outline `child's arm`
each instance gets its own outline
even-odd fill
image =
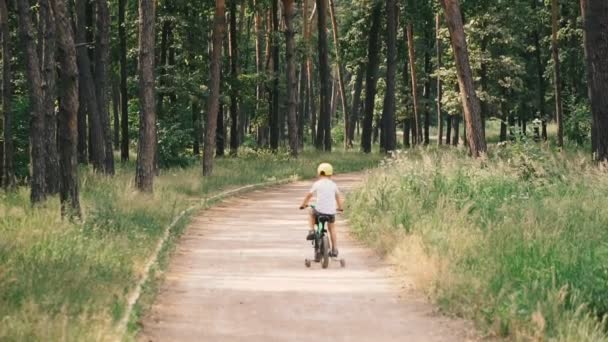
[[[343,211],[343,200],[340,194],[340,192],[336,192],[335,197],[337,204],[337,210],[339,211]]]
[[[309,192],[304,199],[301,206],[300,205],[300,209],[303,209],[307,207],[309,202],[313,195],[313,193],[311,192]]]

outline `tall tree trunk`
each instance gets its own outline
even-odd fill
[[[113,136],[114,150],[118,151],[120,148],[120,99],[119,84],[117,79],[113,76],[111,81],[112,85],[111,87],[112,93],[112,98],[113,116],[114,114],[113,121],[114,126],[113,131]]]
[[[297,95],[297,82],[296,73],[295,50],[295,32],[293,28],[293,19],[295,16],[294,0],[283,0],[284,18],[285,22],[286,52],[287,76],[287,108],[288,130],[290,151],[292,156],[297,156],[299,147],[298,136],[298,130],[296,117]]]
[[[306,65],[304,61],[300,66],[299,74],[298,107],[298,112],[296,116],[297,118],[298,130],[297,134],[299,143],[299,150],[303,149],[304,143],[304,128],[305,120],[308,116],[308,92],[306,72]]]
[[[534,45],[535,49],[535,55],[537,67],[538,91],[538,104],[541,123],[542,125],[542,139],[546,141],[547,139],[546,121],[547,121],[545,98],[545,93],[546,89],[544,77],[544,73],[545,67],[542,60],[542,54],[540,40],[539,30],[536,26],[533,32]],[[536,12],[537,4],[537,0],[532,0],[532,8],[534,12]]]
[[[57,194],[59,191],[59,158],[57,148],[57,118],[55,110],[55,104],[57,97],[56,77],[57,73],[56,62],[56,30],[55,15],[51,9],[51,5],[48,0],[42,0],[39,2],[40,8],[40,15],[41,39],[39,39],[41,53],[42,73],[43,108],[45,119],[45,182],[47,194]]]
[[[77,169],[77,115],[79,103],[78,78],[78,71],[73,30],[65,0],[51,0],[56,17],[60,67],[60,99],[59,120],[60,182],[60,195],[62,216],[80,216],[80,210]]]
[[[488,91],[488,67],[485,61],[485,55],[487,52],[488,38],[486,35],[481,41],[481,52],[484,57],[482,60],[480,69],[480,82],[482,92],[487,93]],[[489,107],[486,101],[480,99],[480,108],[482,135],[485,137],[486,118],[488,117],[489,113],[488,114]]]
[[[559,7],[558,0],[552,0],[551,4],[552,16],[552,40],[551,38],[552,55],[554,66],[554,85],[556,118],[558,129],[557,143],[558,147],[563,147],[563,107],[561,91],[562,90],[560,69],[559,52],[557,37],[559,14]]]
[[[253,0],[254,12],[255,13],[254,18],[255,43],[255,47],[256,73],[256,110],[256,114],[259,110],[259,104],[261,100],[261,84],[260,80],[262,68],[261,44],[263,39],[263,33],[260,27],[260,18],[258,6],[257,1]]]
[[[308,19],[308,0],[303,0],[303,16],[304,38],[306,62],[307,83],[308,95],[308,102],[310,117],[309,124],[311,132],[311,143],[316,146],[316,124],[317,118],[315,101],[314,82],[312,58],[310,52],[311,48],[310,44],[311,38],[311,25],[314,14]]]
[[[446,145],[450,145],[451,144],[452,128],[452,115],[447,115],[446,118],[446,132],[445,143]]]
[[[361,63],[357,69],[357,73],[355,81],[353,98],[353,102],[350,114],[351,114],[348,127],[348,147],[352,147],[355,133],[355,128],[356,124],[359,120],[360,105],[363,81],[364,71],[364,67]]]
[[[264,75],[269,79],[273,72],[273,61],[272,48],[271,50],[273,32],[272,25],[272,15],[270,10],[268,10],[265,16],[265,22],[266,26],[265,35],[265,63],[264,67],[266,74]],[[264,86],[268,108],[267,120],[265,122],[262,130],[263,146],[269,146],[270,134],[270,126],[273,109],[273,96],[272,79],[265,82]]]
[[[407,40],[410,70],[411,84],[412,97],[413,101],[413,106],[415,134],[413,134],[412,140],[412,144],[415,145],[419,143],[420,141],[421,134],[420,130],[421,126],[419,115],[419,107],[417,89],[417,80],[415,58],[415,50],[413,36],[413,27],[412,23],[408,23],[406,29]]]
[[[95,169],[99,171],[104,169],[105,159],[105,144],[101,119],[97,98],[95,86],[91,69],[91,63],[88,49],[86,17],[86,0],[76,0],[76,15],[77,19],[76,28],[76,33],[77,58],[80,80],[79,84],[83,89],[84,98],[80,98],[80,103],[86,102],[86,106],[88,113],[89,135],[90,135],[89,146],[89,157]]]
[[[193,128],[193,154],[199,157],[200,153],[200,146],[201,126],[200,113],[199,104],[199,100],[193,97],[191,101],[192,120]]]
[[[345,90],[345,86],[343,76],[342,61],[341,63],[338,27],[335,12],[334,0],[329,0],[331,21],[332,21],[333,36],[336,58],[339,87],[339,89],[341,100],[341,104],[343,109],[344,121],[344,147],[347,148],[348,146],[348,137],[346,133],[349,131],[349,109],[347,108],[347,104]]]
[[[274,151],[278,150],[280,137],[279,106],[279,45],[278,36],[279,32],[278,7],[278,0],[272,0],[272,11],[271,9],[272,29],[273,33],[271,39],[273,67],[272,72],[272,102],[270,120],[270,145],[272,150]]]
[[[316,131],[317,123],[317,112],[315,88],[315,84],[314,75],[312,71],[313,67],[312,64],[312,60],[309,58],[307,62],[307,72],[309,77],[308,82],[308,87],[310,92],[309,95],[310,121],[311,137],[311,141],[314,146],[317,146],[317,129]]]
[[[156,6],[155,2],[146,0],[139,0],[139,53],[138,70],[139,74],[140,122],[138,147],[136,171],[136,186],[140,191],[149,192],[153,192],[153,184],[155,172],[155,166],[156,144],[157,140],[156,135],[155,81],[154,72],[155,28],[155,16]]]
[[[163,118],[164,106],[164,99],[166,92],[167,84],[167,59],[170,41],[170,38],[172,27],[171,19],[166,17],[162,21],[161,35],[160,40],[160,47],[158,60],[159,68],[159,84],[157,94],[157,110],[159,118]],[[168,9],[167,12],[171,12]]]
[[[410,137],[411,123],[411,119],[409,118],[405,118],[403,124],[403,143],[404,147],[408,148],[411,146],[410,143]]]
[[[368,39],[368,62],[366,78],[366,86],[364,114],[361,141],[362,151],[366,153],[370,153],[372,148],[372,129],[374,109],[376,90],[377,77],[379,65],[379,52],[380,48],[379,39],[379,34],[381,22],[381,15],[382,7],[380,3],[374,3],[372,11],[370,29]]]
[[[238,87],[239,67],[237,25],[236,15],[237,13],[237,0],[229,0],[229,10],[230,14],[229,31],[229,48],[231,85],[230,88],[230,116],[231,120],[230,137],[230,151],[231,155],[236,155],[239,145],[239,111]]]
[[[119,26],[119,44],[120,80],[120,89],[121,111],[121,161],[125,162],[129,160],[129,124],[128,111],[127,72],[127,49],[126,26],[125,16],[127,0],[119,0],[118,24]]]
[[[459,144],[459,132],[460,116],[456,115],[453,115],[452,118],[453,123],[452,124],[453,132],[452,141],[452,145],[454,146],[458,146]]]
[[[220,100],[220,106],[217,115],[216,141],[216,157],[223,157],[225,153],[225,134],[226,132],[224,116],[224,104],[223,105]]]
[[[397,62],[397,48],[396,44],[397,26],[397,5],[395,0],[386,0],[387,28],[387,62],[386,89],[382,116],[383,124],[382,134],[384,138],[384,147],[386,152],[394,151],[396,147],[395,119],[395,97]]]
[[[85,99],[86,95],[83,84],[83,76],[79,72],[79,96],[78,119],[77,123],[78,127],[78,162],[81,164],[88,164],[88,136],[87,113],[86,102],[83,102],[83,99]]]
[[[108,70],[110,46],[109,43],[109,37],[110,15],[107,0],[96,0],[97,7],[96,26],[97,32],[95,46],[95,78],[97,98],[97,102],[99,107],[98,111],[101,119],[102,128],[104,139],[104,172],[110,175],[114,175],[114,164],[112,138],[112,134],[110,120],[108,94]]]
[[[424,65],[425,73],[427,76],[425,83],[424,82],[423,96],[425,100],[424,109],[424,144],[429,146],[430,142],[430,105],[431,91],[431,71],[432,67],[431,63],[430,48],[425,50],[424,55]]]
[[[210,62],[210,84],[209,89],[210,93],[207,105],[207,120],[203,160],[203,175],[208,176],[212,174],[213,168],[213,164],[216,140],[217,114],[220,108],[220,77],[221,65],[222,45],[225,28],[225,4],[224,0],[216,0],[212,42],[212,52]]]
[[[438,130],[437,141],[438,145],[442,145],[443,133],[443,126],[442,103],[442,84],[441,79],[438,74],[436,79],[437,85],[437,93],[436,106],[437,110]],[[437,70],[441,69],[442,65],[442,48],[440,36],[441,20],[441,16],[438,12],[436,15],[436,46]]]
[[[454,53],[458,79],[463,106],[469,149],[470,154],[474,157],[478,157],[486,153],[487,149],[485,138],[483,135],[479,100],[476,94],[468,54],[468,50],[463,25],[459,2],[458,0],[440,0],[444,9],[447,25],[450,32],[452,46]]]
[[[319,73],[320,83],[320,103],[319,120],[320,124],[317,133],[316,147],[320,150],[322,148],[326,151],[331,151],[331,134],[330,95],[329,79],[330,71],[328,57],[328,48],[326,26],[327,0],[316,0],[317,8],[318,40]]]
[[[12,95],[13,91],[11,62],[12,56],[10,44],[10,32],[8,24],[8,14],[6,0],[0,0],[0,36],[2,40],[2,66],[3,70],[2,77],[2,107],[4,119],[3,124],[4,143],[3,144],[3,169],[0,169],[2,182],[5,189],[11,189],[15,187],[14,158],[14,154],[12,130]]]
[[[584,23],[584,38],[585,52],[588,70],[587,74],[588,80],[588,88],[592,114],[592,130],[595,136],[592,151],[596,160],[602,162],[608,162],[608,99],[606,96],[608,89],[608,66],[606,63],[608,56],[608,37],[605,32],[608,26],[608,3],[601,0],[581,0],[581,7]]]
[[[30,5],[28,0],[18,0],[19,31],[21,41],[24,47],[24,53],[26,60],[26,72],[29,89],[31,119],[30,124],[31,178],[31,200],[33,204],[41,202],[46,199],[45,188],[45,148],[44,144],[45,120],[43,108],[43,100],[42,77],[39,67],[40,63],[36,47],[34,32],[30,11]]]

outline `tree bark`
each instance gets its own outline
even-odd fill
[[[339,89],[341,100],[341,104],[343,109],[344,121],[344,148],[346,149],[348,146],[348,135],[346,134],[349,130],[349,109],[347,108],[347,104],[345,90],[345,86],[343,76],[343,71],[342,64],[340,56],[340,49],[338,27],[335,12],[334,0],[329,0],[331,21],[332,21],[333,36],[336,58],[339,87]]]
[[[320,95],[319,128],[317,131],[317,137],[316,146],[318,150],[324,149],[326,151],[331,151],[331,115],[330,100],[331,96],[330,92],[329,81],[330,71],[328,57],[328,48],[326,26],[327,0],[316,0],[317,8],[318,42],[319,74],[320,86]]]
[[[370,153],[372,148],[372,130],[374,109],[376,90],[377,77],[379,65],[379,52],[380,48],[379,39],[379,34],[381,22],[381,14],[382,6],[378,3],[374,3],[371,16],[371,22],[368,41],[368,62],[366,78],[366,86],[364,114],[361,141],[362,151],[366,153]]]
[[[546,141],[547,139],[546,123],[547,119],[546,110],[545,97],[546,85],[545,87],[544,73],[545,67],[542,61],[542,54],[540,40],[539,30],[536,26],[533,32],[533,36],[535,51],[535,55],[537,67],[538,91],[538,98],[539,114],[542,125],[542,139]],[[537,0],[532,0],[532,10],[536,12],[537,5]]]
[[[426,80],[424,84],[423,92],[423,96],[425,100],[424,109],[424,144],[429,146],[430,142],[430,105],[431,91],[431,70],[432,66],[431,63],[430,48],[424,52],[424,71],[427,76]]]
[[[308,117],[308,110],[309,102],[308,104],[309,94],[308,83],[306,71],[306,63],[302,62],[300,69],[299,75],[300,79],[299,90],[299,101],[298,105],[299,109],[299,113],[297,116],[298,126],[298,130],[299,150],[303,150],[304,144],[305,122]]]
[[[230,14],[229,31],[229,40],[230,74],[231,78],[230,93],[230,116],[231,120],[230,137],[230,155],[236,155],[239,145],[239,108],[238,87],[239,67],[237,25],[236,15],[237,11],[237,0],[229,0],[229,10]]]
[[[193,97],[191,104],[193,131],[193,137],[192,135],[193,143],[193,153],[196,157],[200,155],[200,142],[201,126],[200,113],[198,99]]]
[[[403,143],[404,147],[408,148],[411,146],[410,143],[411,120],[410,118],[409,118],[405,118],[403,124]]]
[[[86,102],[83,102],[86,96],[82,80],[83,78],[82,74],[79,74],[79,96],[78,119],[78,148],[77,146],[78,154],[78,162],[81,164],[88,164],[88,140],[87,113]]]
[[[437,97],[436,102],[438,126],[438,132],[437,141],[438,145],[442,145],[443,133],[443,126],[442,103],[442,84],[441,79],[438,75],[436,79],[437,85]],[[436,50],[437,66],[436,70],[441,69],[442,65],[442,49],[441,40],[439,35],[441,26],[441,16],[438,12],[436,15]]]
[[[127,72],[127,49],[126,26],[125,16],[127,0],[119,0],[118,24],[119,26],[119,44],[120,80],[120,90],[121,112],[121,161],[125,162],[129,160],[129,124],[128,111]]]
[[[8,24],[8,12],[5,0],[0,0],[0,36],[2,40],[2,66],[3,70],[2,77],[2,107],[4,120],[3,123],[3,129],[4,139],[2,155],[3,159],[3,169],[0,168],[2,184],[5,189],[11,189],[15,187],[16,183],[14,171],[14,152],[12,131],[13,127],[12,120],[12,97],[13,91],[11,62],[12,56],[10,44],[10,30]]]
[[[210,63],[210,84],[209,89],[210,93],[208,101],[206,130],[203,159],[203,175],[208,176],[212,174],[213,170],[213,164],[216,140],[217,117],[220,107],[219,99],[220,93],[220,77],[221,65],[222,43],[225,30],[225,4],[224,0],[216,0],[212,44],[212,53]]]
[[[604,163],[608,162],[608,99],[606,96],[608,89],[608,66],[606,62],[608,55],[608,3],[601,0],[581,0],[581,9],[583,17],[584,27],[584,38],[585,52],[588,70],[587,72],[589,96],[592,114],[592,130],[594,135],[592,151],[596,160]]]
[[[86,34],[87,30],[86,19],[86,0],[76,0],[76,15],[77,19],[76,28],[76,33],[77,58],[80,80],[80,85],[83,89],[84,98],[80,98],[80,103],[86,102],[86,106],[88,113],[89,135],[90,135],[89,146],[89,157],[96,171],[104,170],[105,160],[105,144],[101,119],[92,72],[87,39]]]
[[[408,46],[408,51],[410,70],[410,74],[412,97],[413,101],[414,125],[414,129],[415,133],[412,138],[412,144],[417,145],[420,141],[421,134],[420,130],[421,126],[419,114],[419,108],[417,86],[417,79],[415,59],[415,50],[413,36],[413,27],[412,23],[408,23],[406,27],[407,42]]]
[[[468,50],[463,25],[459,2],[458,0],[443,0],[441,1],[445,14],[446,22],[450,33],[452,46],[454,53],[458,79],[463,107],[467,134],[467,140],[471,156],[478,157],[486,153],[487,149],[485,138],[483,134],[480,111],[480,104],[475,89],[468,54]]]
[[[290,152],[292,156],[297,157],[299,148],[298,135],[298,128],[296,116],[297,97],[297,82],[296,73],[295,50],[295,32],[293,28],[293,19],[295,16],[294,0],[283,0],[284,16],[285,23],[286,51],[287,77],[287,108],[288,130]]]
[[[452,128],[452,115],[447,115],[446,118],[446,132],[445,143],[446,145],[450,145],[451,144]]]
[[[453,123],[452,124],[453,131],[452,140],[452,145],[454,146],[458,146],[459,144],[459,131],[460,117],[456,115],[453,115],[452,118]]]
[[[309,20],[308,16],[308,0],[303,0],[303,16],[304,38],[306,62],[307,85],[308,93],[308,105],[310,116],[309,124],[311,132],[311,143],[316,146],[316,111],[314,87],[314,82],[312,60],[310,52],[311,46],[310,47],[311,33],[311,23],[314,16],[314,11]]]
[[[395,118],[395,97],[397,62],[397,48],[396,44],[397,24],[397,18],[396,14],[397,10],[397,5],[395,0],[386,0],[387,28],[387,62],[386,89],[382,117],[383,122],[382,133],[384,140],[384,148],[386,152],[394,151],[396,147]]]
[[[261,84],[260,80],[262,68],[262,57],[261,44],[263,39],[262,35],[264,34],[260,28],[260,18],[258,6],[257,1],[253,0],[253,4],[255,13],[254,18],[255,43],[256,63],[256,114],[259,110],[259,104],[261,100]]]
[[[271,38],[272,56],[272,102],[270,120],[270,146],[273,151],[277,151],[279,146],[280,134],[279,111],[279,63],[280,63],[278,34],[279,30],[278,9],[278,0],[272,0],[272,9],[271,13],[272,25],[272,31],[273,33]]]
[[[111,85],[112,97],[113,119],[113,136],[114,150],[118,151],[120,148],[120,98],[119,85],[115,77],[112,75]]]
[[[60,177],[60,191],[61,211],[63,216],[80,216],[80,210],[77,165],[77,115],[79,103],[78,78],[78,71],[73,30],[65,0],[51,0],[56,17],[60,67],[60,104],[58,120],[59,125]]]
[[[559,50],[557,38],[559,10],[558,0],[552,0],[551,6],[552,14],[552,40],[551,38],[552,55],[554,66],[554,86],[556,115],[556,119],[558,127],[557,142],[558,147],[563,147],[563,107],[561,91],[562,90],[560,69]]]
[[[39,67],[40,63],[36,47],[34,32],[30,11],[30,5],[28,0],[18,0],[19,31],[21,41],[24,47],[24,53],[26,60],[26,73],[29,91],[31,119],[30,124],[30,132],[31,176],[31,200],[33,204],[41,202],[46,199],[45,187],[45,148],[44,144],[45,120],[43,108],[43,100],[42,77]]]
[[[48,0],[39,1],[41,36],[39,40],[39,47],[41,52],[42,74],[43,108],[45,119],[45,157],[45,176],[46,188],[45,190],[47,194],[57,194],[59,191],[59,158],[57,148],[57,118],[55,110],[55,103],[57,99],[57,94],[56,77],[57,73],[56,62],[56,31],[55,14],[51,9],[51,5]]]
[[[154,61],[155,39],[155,16],[156,6],[155,2],[147,0],[139,0],[139,52],[138,61],[140,109],[140,122],[138,148],[136,170],[136,185],[139,191],[153,193],[153,185],[155,173],[155,165],[156,145],[157,141],[156,134],[156,123]]]
[[[217,114],[216,142],[216,157],[223,157],[225,153],[225,130],[224,109],[224,105],[220,100],[220,105]]]
[[[352,107],[350,112],[351,116],[348,127],[348,147],[352,147],[355,133],[355,126],[359,119],[360,106],[363,81],[364,70],[364,66],[360,65],[357,70],[357,73],[355,81]]]
[[[110,15],[107,0],[96,0],[97,7],[96,26],[97,31],[95,47],[95,85],[97,101],[99,108],[98,110],[101,120],[104,144],[104,172],[109,175],[113,175],[115,171],[113,154],[112,135],[110,120],[108,94],[108,68],[110,47],[109,42],[109,37]]]

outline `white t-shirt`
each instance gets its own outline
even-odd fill
[[[330,179],[326,178],[322,178],[314,183],[310,190],[310,192],[316,197],[316,201],[315,210],[320,213],[330,215],[335,215],[337,211],[336,195],[339,194],[339,190],[336,184]]]

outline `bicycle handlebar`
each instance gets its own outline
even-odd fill
[[[300,208],[298,209],[302,210],[308,207],[310,207],[314,209],[316,207],[313,205],[308,205],[304,206],[300,206]],[[336,211],[340,212],[344,212],[344,209],[339,209]]]

